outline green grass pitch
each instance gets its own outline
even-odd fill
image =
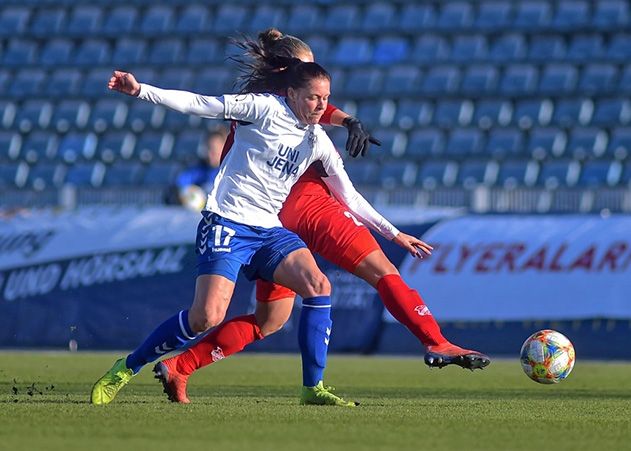
[[[559,385],[545,386],[534,383],[523,374],[517,360],[496,360],[484,371],[471,372],[454,367],[429,370],[420,359],[342,356],[331,356],[325,382],[336,386],[341,395],[362,402],[356,409],[297,405],[300,380],[299,357],[294,355],[242,354],[205,368],[190,378],[189,393],[193,403],[187,406],[169,403],[148,367],[107,406],[91,406],[88,401],[92,383],[114,362],[116,354],[6,352],[0,354],[0,449],[5,450],[231,450],[439,450],[443,449],[476,450],[543,450],[608,450],[631,449],[631,364],[578,361],[571,376]]]

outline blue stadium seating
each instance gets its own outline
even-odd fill
[[[540,159],[548,156],[557,157],[561,155],[565,152],[567,143],[567,137],[564,131],[558,128],[550,127],[545,128],[535,128],[530,132],[527,150],[529,154],[535,158]]]
[[[136,38],[122,38],[117,40],[112,56],[112,64],[118,67],[124,67],[136,64],[143,64],[146,62],[147,44],[144,39]]]
[[[135,102],[130,105],[126,120],[126,126],[135,132],[142,132],[145,128],[150,126],[155,129],[160,128],[163,124],[166,110],[163,107],[154,105],[147,102]]]
[[[430,4],[409,3],[404,5],[400,15],[400,20],[398,26],[402,31],[420,34],[427,30],[433,28],[437,19],[436,12],[433,6]]]
[[[59,38],[60,39],[53,39],[47,42],[42,49],[39,56],[39,61],[41,65],[48,67],[54,67],[60,65],[67,65],[71,60],[71,56],[74,49],[74,44],[72,40]]]
[[[438,35],[428,34],[424,34],[417,38],[415,42],[411,57],[414,62],[421,64],[431,64],[448,60],[449,48],[446,38]]]
[[[212,30],[217,33],[222,34],[229,34],[234,33],[235,30],[241,30],[248,14],[247,8],[239,5],[223,4],[216,10]]]
[[[174,181],[176,176],[182,169],[181,165],[176,162],[159,162],[150,165],[145,168],[142,181],[142,184],[148,186],[154,186],[165,187],[170,185]]]
[[[489,55],[490,60],[497,63],[518,62],[524,59],[527,54],[527,46],[525,37],[521,34],[507,34],[501,36],[493,42],[490,48]]]
[[[487,58],[488,50],[488,44],[484,35],[462,35],[460,36],[454,36],[452,44],[451,51],[449,58],[452,62],[463,63],[474,62],[484,60]]]
[[[33,100],[28,100],[22,104],[21,108],[18,111],[15,120],[17,126],[21,132],[27,133],[34,128],[44,129],[48,127],[53,111],[52,104],[45,100],[35,99]]]
[[[461,75],[459,69],[455,66],[437,66],[431,68],[427,73],[421,83],[421,87],[420,92],[430,96],[436,96],[452,94],[457,90],[460,83]]]
[[[538,90],[538,92],[546,95],[562,95],[571,93],[574,91],[578,76],[578,71],[573,65],[567,64],[551,64],[545,66],[541,74],[540,83]]]
[[[92,129],[99,133],[100,133],[111,128],[120,128],[124,125],[128,109],[127,104],[121,99],[106,98],[95,103],[90,116],[88,123]]]
[[[179,35],[189,35],[194,36],[200,33],[207,31],[212,20],[209,10],[206,6],[192,4],[194,5],[187,5],[180,13],[174,26],[174,31]]]
[[[78,96],[80,91],[83,76],[80,70],[72,68],[63,68],[51,72],[46,83],[45,94],[52,98],[58,99]]]
[[[586,65],[582,71],[578,86],[578,92],[585,95],[600,95],[610,93],[615,89],[618,76],[618,70],[613,64],[596,63]]]
[[[559,159],[547,162],[542,166],[537,183],[548,188],[555,188],[559,186],[573,186],[576,182],[580,168],[579,164],[572,160]]]
[[[9,43],[4,52],[2,63],[7,67],[17,68],[31,65],[35,63],[38,52],[38,45],[36,41],[24,39],[14,39],[9,41]]]
[[[598,160],[586,162],[583,166],[579,177],[576,183],[580,186],[585,186],[590,187],[610,185],[615,185],[617,181],[617,178],[612,170],[612,161]],[[610,174],[614,174],[613,178]]]
[[[16,132],[0,131],[0,161],[12,160],[16,160],[20,155],[22,143],[22,135]]]
[[[445,154],[450,157],[474,157],[482,152],[484,141],[484,136],[480,130],[473,128],[459,128],[454,130],[450,133],[445,150]]]
[[[448,187],[453,185],[455,181],[457,173],[457,164],[452,161],[428,161],[418,169],[416,184],[426,189],[433,189],[437,187],[444,186]]]
[[[419,129],[412,132],[408,141],[407,149],[405,153],[410,156],[419,158],[429,158],[443,154],[445,147],[445,135],[443,131],[433,128],[427,129]]]
[[[469,65],[465,71],[460,89],[463,94],[472,95],[483,95],[495,92],[499,77],[499,71],[495,66],[489,65]]]
[[[569,136],[567,148],[567,151],[570,155],[580,159],[588,157],[588,156],[597,157],[601,156],[606,151],[608,137],[605,131],[601,129],[592,127],[573,128]]]
[[[38,37],[47,37],[59,35],[62,32],[64,24],[66,20],[67,13],[65,9],[58,7],[53,8],[46,8],[38,9],[33,18],[29,27],[29,32]]]
[[[483,129],[488,129],[495,125],[499,125],[503,126],[509,123],[512,115],[513,107],[509,101],[502,99],[484,99],[477,102],[473,113],[472,123]]]
[[[553,105],[551,101],[546,99],[525,99],[516,102],[512,116],[512,123],[524,129],[528,129],[534,126],[540,125],[544,126],[549,124],[553,113]]]
[[[76,164],[69,168],[65,179],[65,183],[78,187],[97,187],[101,186],[105,170],[105,168],[103,164],[99,162],[84,162]]]
[[[577,63],[587,63],[600,60],[604,55],[605,51],[603,35],[594,34],[581,34],[573,37],[568,49],[566,57],[567,60]]]
[[[283,9],[269,5],[262,5],[257,7],[251,19],[247,24],[246,28],[250,33],[254,34],[271,27],[282,28],[286,21],[285,13]]]
[[[535,161],[521,160],[507,160],[501,163],[498,173],[496,183],[498,186],[502,186],[506,188],[527,187],[533,186],[537,176],[539,168],[537,163]]]
[[[421,77],[420,69],[412,66],[393,66],[387,70],[383,88],[383,93],[388,95],[390,97],[404,97],[410,94],[413,94],[418,91]]]
[[[0,190],[6,189],[19,188],[23,187],[28,173],[28,166],[24,163],[11,163],[0,165]]]
[[[137,186],[142,179],[142,174],[143,168],[141,163],[137,162],[116,162],[106,169],[103,179],[102,184],[105,187],[130,187]]]
[[[517,4],[514,19],[511,28],[531,32],[541,31],[547,28],[552,19],[552,8],[549,2],[543,1],[525,1]]]
[[[142,33],[147,36],[152,36],[164,34],[167,35],[171,32],[175,19],[173,11],[170,7],[163,5],[156,5],[147,9],[142,15],[139,28]]]
[[[32,11],[27,7],[20,7],[16,6],[14,7],[8,7],[3,9],[0,15],[0,37],[10,37],[23,35],[26,29]]]
[[[71,132],[63,136],[58,148],[58,153],[62,160],[67,163],[74,163],[80,160],[87,159],[91,159],[95,154],[97,143],[97,139],[96,135],[92,133]]]
[[[611,133],[606,154],[609,156],[620,160],[628,157],[631,153],[631,128],[627,127],[616,127],[611,132]]]
[[[441,9],[438,15],[435,25],[437,29],[448,31],[455,30],[466,30],[471,26],[474,18],[473,5],[469,2],[454,1],[454,2],[445,3],[441,5]]]
[[[297,34],[316,32],[319,26],[322,22],[317,6],[309,4],[296,4],[291,7],[289,18],[285,25],[288,33]],[[309,39],[307,41],[311,46],[311,40]]]
[[[496,158],[515,157],[521,156],[524,148],[524,139],[523,134],[519,129],[513,128],[495,128],[490,131],[486,147],[487,153]]]
[[[537,84],[539,75],[536,67],[532,65],[527,65],[511,65],[506,68],[500,82],[499,89],[502,94],[510,96],[522,96],[531,94],[535,91]]]
[[[347,66],[362,65],[371,61],[372,55],[372,47],[368,39],[359,37],[343,37],[340,41],[333,53],[332,62],[341,66]]]
[[[385,188],[404,187],[408,187],[413,185],[416,179],[417,168],[415,164],[406,161],[390,160],[382,164],[379,178],[381,185]]]
[[[368,4],[361,23],[361,30],[365,32],[379,34],[385,31],[396,29],[398,19],[395,5],[385,2],[377,2]]]
[[[591,24],[596,29],[606,31],[622,27],[630,23],[629,5],[627,1],[623,0],[605,0],[596,2]]]
[[[124,131],[109,131],[100,136],[96,150],[96,154],[99,159],[107,163],[111,163],[121,160],[128,160],[133,157],[136,143],[136,135],[132,133]]]
[[[85,67],[102,66],[110,64],[111,58],[112,50],[108,42],[103,39],[88,39],[81,42],[74,56],[74,64]]]
[[[110,10],[105,19],[103,24],[102,33],[114,37],[125,36],[129,34],[137,27],[139,18],[138,9],[134,6],[124,5],[126,6],[117,6]]]
[[[67,25],[66,31],[69,35],[82,37],[89,36],[96,36],[100,32],[104,19],[102,9],[96,6],[78,5],[73,10]]]
[[[554,29],[563,30],[580,29],[588,24],[591,12],[588,4],[586,1],[574,0],[563,0],[558,3],[554,17],[551,24]]]
[[[403,99],[398,102],[396,109],[395,115],[393,120],[394,124],[406,130],[419,126],[423,126],[429,124],[431,120],[433,112],[433,106],[430,102],[424,101],[416,101]]]
[[[373,50],[372,62],[381,65],[388,65],[400,62],[408,59],[411,51],[410,46],[407,39],[400,37],[384,37],[377,40]]]
[[[347,32],[357,29],[360,22],[360,13],[357,6],[352,4],[335,5],[330,8],[321,26],[325,32],[334,34],[339,33],[342,31]]]
[[[591,100],[573,97],[559,100],[555,104],[551,123],[558,126],[565,127],[569,127],[577,125],[584,125],[588,123],[591,118],[593,109],[593,104]]]
[[[144,133],[140,134],[136,143],[136,148],[135,152],[139,159],[144,162],[150,162],[157,158],[166,159],[170,157],[173,151],[173,146],[174,138],[172,134],[155,131],[145,131]]]
[[[471,189],[479,185],[491,185],[495,180],[496,174],[493,173],[490,163],[486,160],[466,160],[460,165],[457,176],[456,182],[460,185],[467,189]]]
[[[41,163],[29,168],[28,175],[25,185],[30,188],[36,191],[43,191],[50,188],[59,188],[63,184],[67,170],[67,169],[63,164],[57,163]]]
[[[591,122],[594,125],[605,126],[624,125],[628,124],[631,119],[631,105],[628,99],[610,98],[605,98],[597,100]]]
[[[465,100],[441,100],[437,102],[433,118],[433,123],[439,127],[450,128],[458,126],[466,126],[470,124],[472,116],[473,110],[472,102]]]
[[[58,141],[57,135],[53,132],[33,131],[27,135],[22,147],[22,152],[21,154],[27,162],[32,163],[44,160],[51,160],[55,159],[57,155]]]

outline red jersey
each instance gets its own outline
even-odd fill
[[[322,180],[323,175],[319,169],[319,163],[317,162],[312,164],[298,180],[292,189],[287,199],[294,196],[307,195],[330,195],[330,191],[326,185]],[[221,158],[221,162],[230,150],[234,142],[234,137],[238,123],[236,120],[231,122],[230,130],[223,147]],[[320,124],[327,125],[331,125],[331,116],[338,108],[329,103],[319,122]]]

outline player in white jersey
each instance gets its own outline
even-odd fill
[[[326,176],[324,180],[331,192],[368,226],[418,257],[432,249],[421,240],[400,232],[384,218],[355,190],[331,141],[318,124],[327,104],[330,93],[330,76],[320,65],[291,59],[285,74],[288,88],[286,97],[259,94],[212,96],[204,96],[181,91],[170,91],[139,84],[131,74],[115,71],[109,83],[109,88],[187,113],[215,119],[231,119],[250,123],[238,128],[232,151],[222,164],[199,225],[197,237],[198,271],[194,301],[190,309],[182,311],[165,321],[131,354],[119,360],[93,387],[91,401],[95,404],[106,404],[112,401],[118,392],[146,364],[187,343],[196,336],[223,321],[234,287],[238,272],[242,268],[250,279],[260,278],[278,283],[292,289],[302,297],[306,335],[304,339],[303,367],[321,387],[330,330],[330,283],[319,269],[303,241],[294,233],[282,228],[277,216],[293,184],[312,162],[319,161]]]

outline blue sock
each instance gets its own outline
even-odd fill
[[[137,349],[127,356],[126,361],[126,366],[133,370],[134,374],[138,373],[145,364],[152,362],[169,352],[182,347],[196,337],[190,327],[188,320],[188,310],[184,310],[165,321],[154,330]]]
[[[326,366],[328,347],[332,324],[330,317],[331,307],[331,303],[330,296],[319,296],[303,299],[298,332],[298,339],[302,357],[303,381],[303,385],[309,387],[317,385],[319,381],[323,380],[323,373]]]

